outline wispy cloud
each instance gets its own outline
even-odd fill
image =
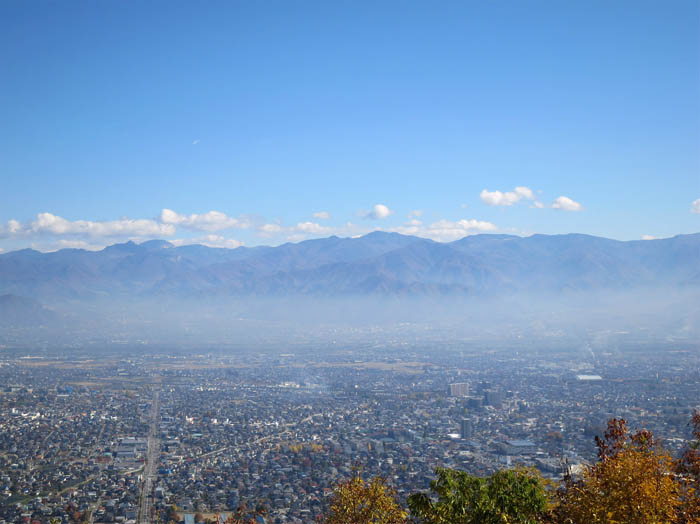
[[[323,220],[327,220],[331,218],[331,214],[325,211],[320,211],[318,212],[314,212],[312,216],[317,219]]]

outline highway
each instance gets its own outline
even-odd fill
[[[154,490],[154,483],[157,477],[157,467],[160,456],[159,424],[160,418],[160,405],[159,390],[154,389],[152,403],[150,427],[148,437],[147,446],[146,461],[144,466],[140,497],[138,516],[137,524],[152,524],[151,511],[153,506]]]

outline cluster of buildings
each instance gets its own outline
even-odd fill
[[[139,471],[144,465],[136,457],[126,463],[117,458],[123,436],[142,434],[147,426],[144,410],[145,405],[138,390],[95,386],[100,383],[87,380],[82,369],[75,369],[65,364],[46,366],[40,361],[30,361],[4,362],[0,368],[3,385],[0,390],[0,522],[49,522],[52,518],[67,522],[83,522],[87,515],[97,518],[97,511],[112,517],[111,522],[134,520],[139,494]],[[100,372],[112,374],[111,370],[101,368]]]
[[[688,421],[700,395],[700,374],[695,352],[657,353],[602,353],[585,358],[568,352],[527,353],[443,351],[378,351],[369,348],[332,352],[311,349],[297,354],[177,357],[158,355],[76,363],[14,359],[1,362],[0,379],[0,524],[50,521],[130,524],[137,521],[143,468],[149,448],[149,425],[155,422],[158,450],[152,514],[141,518],[153,522],[211,520],[239,507],[264,508],[266,522],[299,523],[312,521],[326,510],[334,485],[354,475],[384,476],[402,497],[427,489],[436,467],[454,467],[480,476],[517,463],[536,466],[547,477],[560,478],[563,459],[571,466],[595,460],[594,435],[601,433],[610,417],[625,417],[630,427],[650,428],[674,453],[680,450],[689,436]],[[152,407],[155,390],[160,402]]]

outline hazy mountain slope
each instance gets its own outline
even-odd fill
[[[61,318],[57,314],[36,301],[28,298],[10,294],[0,295],[0,324],[3,328],[54,325],[58,323]]]
[[[535,235],[525,238],[482,235],[467,237],[451,244],[455,248],[488,262],[492,267],[519,279],[521,288],[535,291],[539,289],[609,289],[645,286],[673,285],[688,279],[700,269],[700,235],[685,235],[659,240],[622,242],[585,235],[571,234],[557,236]]]
[[[700,285],[700,234],[683,235],[668,239],[624,242],[578,234],[550,236],[537,234],[526,238],[504,235],[476,235],[445,244],[421,238],[390,233],[375,232],[359,238],[331,237],[272,247],[226,249],[197,246],[176,247],[165,241],[116,244],[98,252],[70,249],[49,253],[25,250],[0,255],[0,292],[43,299],[73,298],[80,299],[115,296],[278,296],[300,294],[328,296],[341,295],[447,295],[491,296],[516,292],[556,292],[566,290],[614,290],[653,287],[691,287]]]
[[[250,250],[236,259],[201,267],[189,274],[187,279],[174,280],[170,279],[162,281],[156,288],[158,293],[197,294],[208,292],[216,295],[257,293],[266,294],[304,292],[306,276],[310,270],[336,263],[345,264],[359,261],[415,243],[430,242],[424,239],[392,233],[375,232],[359,238],[343,238],[333,237],[305,241],[297,244],[284,244],[275,248],[267,248],[258,251]],[[333,294],[339,290],[327,289],[323,294]],[[194,286],[193,281],[202,284]],[[237,248],[234,253],[244,248]]]

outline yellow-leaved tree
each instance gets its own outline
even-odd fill
[[[325,524],[403,524],[406,520],[406,513],[397,502],[395,492],[382,477],[374,477],[367,482],[358,475],[351,479],[336,486],[331,499],[329,514],[324,519]]]
[[[695,410],[691,420],[692,430],[694,438],[686,443],[686,448],[677,463],[676,471],[678,480],[681,484],[682,494],[682,504],[679,515],[678,522],[682,524],[700,524],[700,411]]]
[[[680,484],[675,477],[676,462],[657,443],[650,432],[643,430],[630,435],[624,419],[611,419],[603,438],[596,437],[600,462],[586,468],[579,479],[567,477],[561,490],[557,521],[566,524],[670,524],[676,522],[682,504]]]

